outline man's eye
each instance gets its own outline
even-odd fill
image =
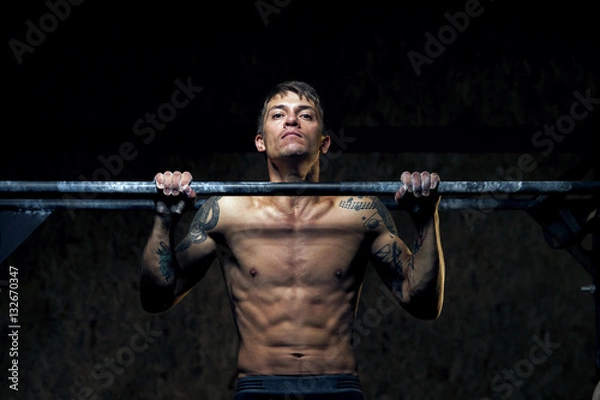
[[[302,114],[301,116],[302,118],[312,120],[313,118],[314,117],[310,114]]]
[[[277,119],[283,117],[283,114],[281,113],[276,113],[272,115],[272,118]]]

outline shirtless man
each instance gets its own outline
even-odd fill
[[[173,243],[173,232],[183,210],[197,199],[190,185],[193,176],[188,172],[168,171],[154,176],[160,198],[157,203],[153,229],[144,250],[141,272],[141,304],[146,311],[156,313],[165,311],[177,304],[204,276],[218,254],[239,338],[237,400],[256,399],[363,399],[352,343],[354,321],[366,267],[370,261],[382,280],[405,310],[417,318],[434,319],[440,315],[443,301],[444,277],[444,262],[439,229],[438,206],[440,198],[437,191],[439,176],[435,173],[403,172],[397,193],[391,193],[400,204],[415,203],[418,207],[408,207],[416,229],[416,239],[412,250],[399,238],[391,214],[377,197],[323,196],[242,196],[210,197],[200,208],[192,221],[187,234],[179,244]],[[318,182],[320,156],[328,151],[331,139],[323,133],[323,112],[319,98],[313,88],[305,83],[292,81],[278,85],[266,98],[255,139],[256,149],[265,154],[270,182]],[[361,201],[362,207],[347,206],[354,201]]]

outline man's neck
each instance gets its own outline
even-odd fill
[[[318,161],[311,165],[300,163],[275,163],[269,160],[268,165],[269,180],[272,182],[319,182],[319,166]]]
[[[318,182],[319,178],[319,166],[318,161],[312,165],[292,164],[281,164],[269,163],[269,177],[271,182],[304,182],[311,183]],[[285,213],[297,213],[302,211],[309,204],[320,201],[317,196],[273,196],[270,201],[281,211]]]

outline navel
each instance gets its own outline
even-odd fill
[[[343,275],[343,271],[339,268],[335,271],[335,275],[338,279],[342,280],[341,279]]]
[[[258,270],[255,268],[251,268],[249,271],[250,276],[252,276],[252,278],[256,278],[258,275]]]

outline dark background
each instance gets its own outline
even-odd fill
[[[56,179],[51,175],[57,164],[66,165],[59,175],[83,173],[94,166],[82,164],[80,171],[73,171],[72,155],[91,158],[117,153],[122,141],[130,141],[139,146],[141,137],[133,133],[134,123],[170,100],[176,78],[204,88],[201,95],[178,113],[143,151],[143,162],[176,150],[186,156],[218,152],[253,151],[254,124],[263,96],[274,83],[288,79],[302,79],[314,84],[324,99],[328,126],[335,131],[345,127],[368,139],[361,151],[496,152],[541,150],[531,144],[531,134],[569,110],[574,91],[595,90],[598,60],[594,12],[583,2],[557,3],[482,1],[478,9],[482,10],[431,65],[424,64],[418,77],[406,56],[410,50],[425,54],[426,31],[435,35],[448,21],[443,14],[464,11],[467,2],[425,2],[401,4],[380,1],[339,3],[295,0],[266,17],[266,26],[253,2],[210,2],[197,7],[185,2],[153,3],[89,2],[73,6],[42,43],[23,53],[20,65],[10,45],[5,46],[6,114],[4,131],[11,144],[2,161],[17,167],[15,171],[4,168],[1,173],[12,179],[17,172],[27,177]],[[20,1],[5,6],[5,42],[15,39],[26,44],[27,19],[39,27],[39,19],[50,10],[44,2]],[[590,118],[577,125],[577,133],[561,143],[560,151],[585,149],[592,132]],[[125,170],[122,177],[142,178]],[[422,128],[425,134],[414,134],[413,128]]]
[[[443,14],[464,11],[467,2],[355,2],[279,1],[278,11],[262,19],[255,2],[112,2],[88,0],[66,9],[56,28],[19,60],[10,44],[27,43],[28,21],[37,27],[51,8],[43,1],[20,1],[3,5],[4,62],[3,151],[0,160],[0,180],[150,180],[159,169],[189,169],[198,181],[266,179],[264,161],[253,148],[256,119],[265,93],[281,80],[296,79],[311,82],[323,97],[327,128],[347,141],[336,141],[323,167],[323,180],[390,180],[405,170],[436,169],[445,180],[559,180],[582,160],[597,160],[598,110],[592,110],[562,139],[552,141],[552,149],[532,143],[535,132],[569,114],[576,92],[598,98],[597,14],[590,3],[481,1],[482,11],[418,77],[407,55],[410,50],[424,54],[427,31],[434,35],[449,22]],[[550,249],[538,224],[521,211],[470,212],[444,211],[441,222],[448,267],[447,302],[441,318],[433,323],[414,320],[400,310],[384,316],[356,350],[368,399],[589,399],[595,383],[593,299],[579,290],[592,279],[566,251]],[[55,212],[4,264],[20,268],[22,320],[21,391],[9,395],[21,399],[69,399],[82,398],[147,399],[230,398],[234,384],[236,339],[218,267],[177,308],[159,316],[145,314],[138,305],[137,272],[140,253],[150,229],[151,215],[140,211]],[[137,324],[145,327],[148,322],[160,335],[109,383],[91,376],[95,368],[128,344]],[[152,137],[135,133],[134,124],[170,101],[178,79],[203,89]],[[537,336],[562,345],[520,383],[502,391],[493,388],[494,377],[526,360]],[[367,315],[381,294],[376,276],[367,275],[359,317]],[[537,167],[524,171],[517,162],[522,154],[532,155]],[[402,213],[394,212],[398,224],[409,240],[411,232]],[[126,160],[118,152],[128,142],[131,152]]]

